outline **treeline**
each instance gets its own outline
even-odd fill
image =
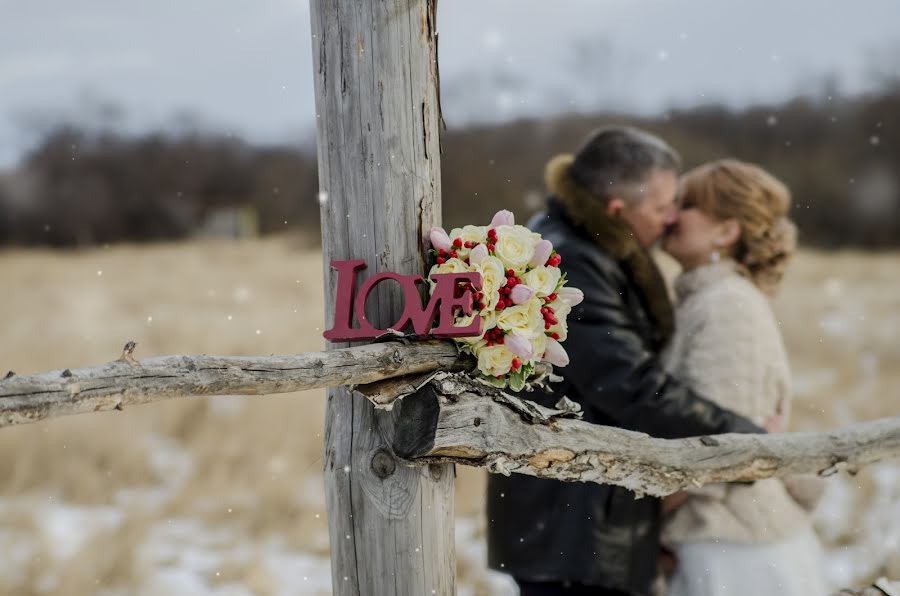
[[[592,129],[610,123],[628,123],[654,131],[668,140],[681,152],[687,167],[727,155],[759,163],[787,182],[794,192],[794,216],[806,244],[828,247],[886,248],[900,246],[900,84],[866,96],[805,99],[735,111],[719,106],[698,107],[653,118],[637,118],[621,114],[583,115],[444,131],[442,160],[443,218],[447,226],[486,221],[498,207],[513,209],[523,219],[543,204],[543,167],[548,158],[558,152],[574,150]],[[222,207],[249,206],[256,212],[260,234],[298,227],[310,236],[319,233],[315,151],[281,147],[255,147],[226,136],[192,134],[183,136],[150,135],[136,138],[63,126],[51,134],[12,172],[0,179],[0,244],[72,246],[111,242],[173,239],[192,235],[212,211]]]
[[[224,135],[194,133],[182,136],[155,134],[132,138],[111,132],[96,133],[66,124],[48,135],[16,170],[0,178],[0,244],[68,246],[175,239],[193,235],[216,209],[252,206],[259,233],[269,233],[300,225],[318,234],[318,209],[313,207],[318,185],[314,150],[277,147],[255,147]]]

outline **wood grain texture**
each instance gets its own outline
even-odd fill
[[[0,427],[33,422],[51,417],[115,409],[166,399],[207,395],[259,395],[291,392],[342,385],[370,384],[384,380],[443,369],[461,369],[465,361],[451,342],[433,341],[406,343],[392,341],[330,351],[266,357],[258,356],[239,357],[175,355],[138,360],[127,350],[120,359],[97,367],[65,369],[32,375],[0,378]]]
[[[785,433],[764,435],[730,434],[671,440],[653,438],[638,432],[586,423],[572,418],[574,412],[568,409],[553,410],[484,388],[480,389],[469,381],[450,375],[402,401],[409,415],[397,431],[394,448],[404,458],[422,464],[449,461],[484,467],[493,473],[519,473],[568,481],[585,481],[620,485],[642,495],[666,496],[684,488],[718,482],[747,481],[790,474],[811,473],[827,476],[840,471],[854,472],[865,465],[887,458],[900,457],[900,416],[853,425],[832,432],[814,433]]]
[[[310,0],[317,117],[317,137],[326,296],[326,321],[332,322],[336,279],[328,264],[334,259],[365,259],[370,268],[363,275],[385,271],[425,274],[425,238],[430,227],[440,224],[440,156],[434,1],[420,0]],[[454,469],[447,464],[418,468],[401,465],[390,448],[397,420],[403,417],[402,405],[389,411],[377,410],[361,396],[343,388],[328,390],[325,442],[325,474],[334,594],[346,595],[454,594],[455,559],[453,525]],[[403,311],[399,292],[390,284],[380,284],[367,302],[366,317],[379,328],[389,328]]]

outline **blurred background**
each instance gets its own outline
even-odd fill
[[[0,368],[21,374],[99,364],[118,357],[125,340],[138,341],[137,357],[187,353],[246,355],[311,351],[323,348],[323,297],[315,149],[315,117],[308,4],[302,0],[166,3],[78,0],[64,6],[45,0],[0,1]],[[488,221],[496,208],[512,209],[521,223],[543,205],[542,166],[555,153],[572,150],[596,126],[623,121],[660,133],[680,151],[688,167],[726,155],[757,162],[791,185],[802,247],[775,302],[796,377],[792,430],[823,430],[900,413],[900,251],[900,4],[885,0],[826,6],[812,0],[711,1],[455,0],[438,5],[443,115],[443,219],[447,227]],[[0,594],[328,594],[331,590],[322,474],[323,391],[284,396],[189,399],[0,430]],[[825,575],[830,586],[853,586],[884,574],[900,579],[900,462],[890,461],[831,479],[814,521],[829,557]],[[456,528],[460,594],[514,594],[505,577],[484,570],[483,472],[459,468]]]

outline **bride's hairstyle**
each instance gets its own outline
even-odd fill
[[[732,250],[732,255],[742,273],[750,279],[764,292],[773,294],[782,278],[787,264],[796,247],[796,228],[787,216],[792,196],[786,185],[758,166],[732,159],[724,159],[699,166],[684,175],[681,184],[681,196],[705,213],[721,219],[736,219],[742,232]]]

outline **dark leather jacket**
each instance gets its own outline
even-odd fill
[[[567,273],[568,285],[581,289],[586,297],[568,316],[568,336],[563,344],[571,358],[568,366],[556,370],[564,379],[551,394],[527,393],[520,395],[551,407],[563,394],[582,405],[585,421],[643,432],[656,437],[673,438],[730,432],[763,432],[751,422],[703,398],[665,373],[658,358],[654,329],[646,312],[640,287],[626,275],[620,264],[591,241],[586,232],[572,223],[561,205],[550,199],[547,210],[530,221],[529,227],[551,241],[563,258],[561,268]],[[571,581],[617,589],[636,594],[648,594],[655,574],[661,517],[659,499],[648,497],[637,499],[630,490],[610,485],[549,480],[514,474],[510,477],[491,474],[487,486],[488,559],[490,567],[526,581]]]

